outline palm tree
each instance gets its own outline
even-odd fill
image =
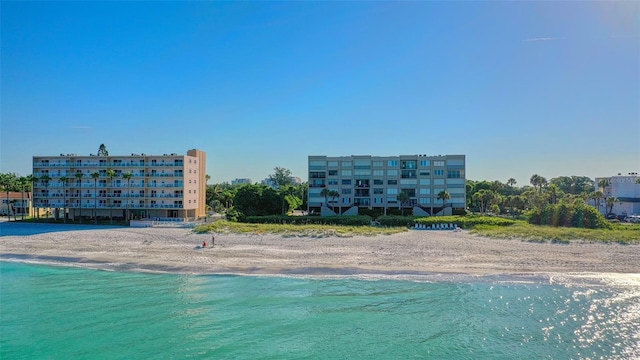
[[[27,180],[31,185],[30,189],[33,190],[34,186],[35,183],[39,180],[38,177],[35,176],[31,174],[27,176]],[[33,207],[35,212],[35,207],[33,203],[33,196],[30,196],[31,200],[31,207]],[[36,212],[37,216],[38,219],[39,217],[39,212]],[[30,192],[33,193],[33,191]],[[28,197],[29,199],[29,194]]]
[[[6,197],[7,213],[8,221],[10,221],[10,210],[9,203],[10,205],[9,198],[9,194],[10,190],[13,186],[12,179],[14,178],[9,174],[0,174],[0,185],[6,193]]]
[[[547,182],[546,178],[536,174],[535,174],[531,177],[530,182],[534,188],[538,188],[538,191],[541,192],[543,185],[544,187],[547,183]]]
[[[329,188],[325,188],[321,190],[320,195],[324,197],[325,199],[325,205],[328,205],[328,201],[327,199],[329,195],[330,197],[331,190],[327,189]]]
[[[61,182],[63,186],[63,223],[66,223],[66,184],[69,179],[68,177],[64,176],[63,175],[60,179]]]
[[[551,204],[556,204],[558,199],[562,194],[562,192],[558,187],[557,185],[553,184],[551,184],[547,189]]]
[[[599,210],[600,202],[600,198],[601,200],[604,196],[604,194],[602,191],[598,190],[599,191],[595,191],[589,194],[590,198],[594,199],[594,203],[595,207]]]
[[[340,194],[339,192],[335,190],[330,190],[328,196],[332,198],[332,202],[335,202],[335,198],[337,198],[341,195]],[[332,210],[336,211],[335,210],[335,206],[336,205],[332,206]]]
[[[437,199],[441,199],[443,202],[443,216],[444,214],[444,210],[446,206],[446,200],[450,199],[451,197],[449,193],[445,190],[443,190],[439,192],[437,196]]]
[[[95,224],[97,224],[97,180],[100,176],[99,172],[95,171],[97,172],[92,173],[91,176],[94,180],[94,216]]]
[[[620,203],[620,200],[616,197],[610,197],[606,198],[606,205],[608,206],[608,210],[606,215],[608,216],[608,214],[612,213],[612,210],[615,203]]]
[[[45,199],[48,206],[48,190],[49,182],[51,179],[49,175],[47,174],[45,174],[40,177],[40,181],[44,183],[45,189]]]
[[[507,185],[509,186],[511,190],[511,194],[513,194],[513,186],[518,182],[513,178],[509,178],[507,181]]]
[[[81,182],[84,175],[82,172],[78,171],[75,175],[77,182],[78,187],[81,187]],[[80,198],[80,210],[79,223],[82,223],[82,198]],[[80,197],[82,196],[82,192],[80,189]],[[74,214],[75,215],[75,211]],[[74,217],[75,220],[75,216]]]
[[[17,204],[17,199],[12,199],[8,204],[8,210],[10,206],[11,208],[11,212],[13,212],[14,217],[14,221],[17,221],[15,206],[16,202]],[[10,222],[10,213],[8,217],[8,218]]]
[[[408,201],[410,197],[409,196],[405,191],[400,191],[400,192],[397,197],[398,203],[399,201],[399,206],[401,209],[401,215],[404,216],[403,211],[404,213],[404,203]]]
[[[609,181],[610,180],[602,178],[604,179],[600,179],[598,183],[598,189],[602,188],[603,194],[605,189],[609,184]]]
[[[24,222],[24,207],[25,209],[24,202],[24,189],[25,187],[28,183],[28,181],[26,177],[21,177],[18,179],[18,183],[21,188],[21,217]]]
[[[127,180],[127,197],[125,207],[126,222],[128,223],[129,219],[129,211],[128,206],[129,201],[128,196],[129,198],[130,185],[130,181],[133,174],[130,172],[126,173],[123,173],[122,177]]]
[[[110,180],[111,186],[113,189],[113,180],[115,176],[116,178],[116,174],[115,170],[108,168],[110,169],[107,169],[106,173]],[[109,210],[110,210],[109,214],[110,218],[110,223],[113,223],[112,218],[112,206],[109,206]],[[109,196],[111,196],[110,194]]]

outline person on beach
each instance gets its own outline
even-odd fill
[[[212,234],[211,241],[211,246],[213,247],[215,243],[215,238],[214,234]]]
[[[202,247],[204,247],[202,248],[206,247],[207,243],[206,245],[206,241],[203,241]]]

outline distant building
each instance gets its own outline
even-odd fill
[[[308,157],[309,184],[308,201],[310,211],[321,212],[323,205],[328,205],[339,213],[346,211],[354,212],[351,208],[397,208],[412,208],[415,215],[426,215],[464,213],[466,205],[465,170],[465,155],[445,155],[433,156],[421,155],[375,156],[365,155],[363,156],[343,156],[339,157],[313,156]],[[335,191],[340,195],[332,198],[321,195],[324,189]],[[450,198],[445,202],[437,196],[443,189],[450,194]],[[399,193],[405,193],[408,199],[401,203],[398,199]]]
[[[620,201],[615,203],[611,212],[617,215],[627,215],[640,214],[640,186],[637,182],[640,177],[637,173],[629,173],[626,175],[617,174],[616,176],[595,178],[595,190],[602,190],[599,186],[600,180],[605,179],[608,184],[603,191],[605,198],[614,197]],[[604,201],[601,201],[599,211],[606,215],[609,209]]]
[[[278,186],[274,181],[269,178],[266,178],[260,182],[262,183],[260,184],[268,186],[277,190]]]
[[[66,216],[70,218],[93,216],[94,210],[97,217],[108,217],[125,218],[128,213],[130,219],[145,218],[172,218],[193,219],[205,216],[206,188],[206,152],[193,149],[187,151],[187,155],[169,154],[160,155],[132,154],[128,156],[81,156],[74,154],[61,154],[57,156],[33,156],[33,175],[39,179],[34,184],[33,195],[34,207],[39,208],[51,209],[55,218]],[[114,170],[114,176],[110,176],[109,170]]]
[[[237,178],[234,180],[232,180],[231,185],[237,185],[248,184],[252,184],[252,180],[248,178]]]
[[[274,189],[278,189],[280,187],[274,181],[269,178],[265,178],[265,179],[261,181],[261,184],[268,186]],[[301,178],[292,176],[291,178],[290,176],[291,183],[295,185],[299,185],[303,183],[302,182]]]
[[[5,216],[9,215],[12,216],[21,217],[22,215],[27,216],[33,214],[32,203],[32,193],[27,191],[23,192],[15,192],[11,191],[7,193],[3,191],[4,192],[0,192],[0,216]]]

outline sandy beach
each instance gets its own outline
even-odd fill
[[[359,275],[373,274],[385,275],[438,273],[480,275],[595,272],[600,273],[640,273],[640,246],[573,241],[569,244],[540,243],[517,240],[491,239],[477,236],[464,231],[411,231],[395,235],[367,237],[289,237],[277,235],[246,235],[217,233],[214,247],[201,248],[202,241],[210,242],[211,234],[194,234],[190,229],[176,228],[141,228],[2,222],[0,226],[0,259],[8,261],[24,261],[118,270],[213,274]]]

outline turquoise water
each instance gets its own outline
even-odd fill
[[[311,278],[188,275],[127,273],[0,262],[0,358],[5,359],[296,359],[402,359],[421,358],[444,359],[640,359],[640,281],[637,275],[599,279],[566,276],[560,279],[516,277],[452,278],[436,282],[379,279]]]

